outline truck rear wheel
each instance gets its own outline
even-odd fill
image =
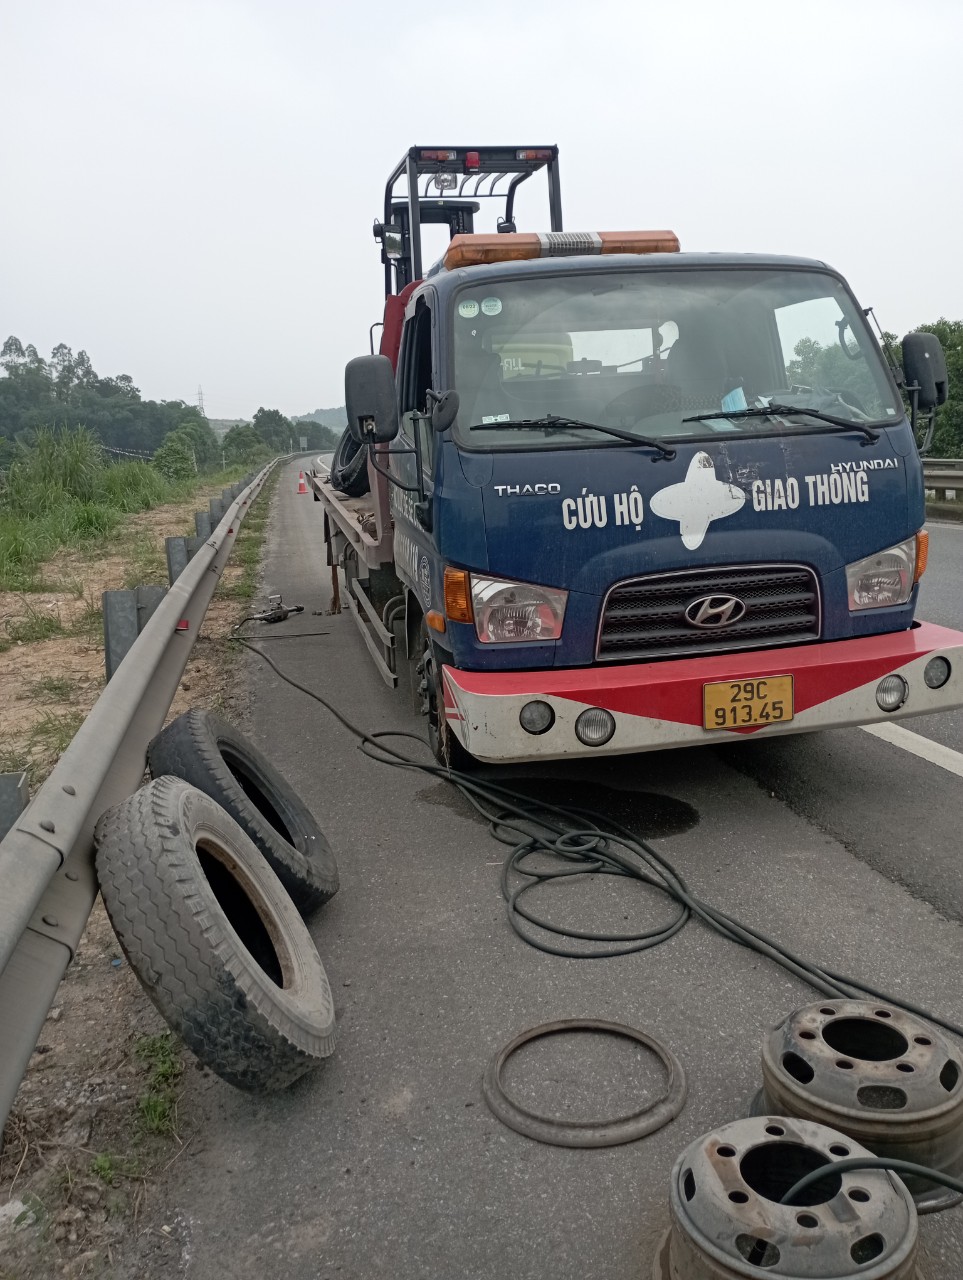
[[[421,713],[427,720],[429,745],[436,760],[445,767],[460,772],[469,772],[476,767],[477,761],[462,745],[445,719],[443,692],[441,682],[441,663],[438,652],[431,640],[426,623],[422,620],[422,655],[416,669],[417,686],[421,701]]]

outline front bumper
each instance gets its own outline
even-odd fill
[[[963,707],[963,633],[923,622],[906,631],[805,646],[641,664],[522,672],[467,672],[447,665],[442,668],[446,719],[466,750],[482,761],[501,763],[580,756],[619,754],[703,744],[715,745],[752,735],[771,736],[866,724]],[[763,678],[791,674],[794,686],[794,718],[789,722],[742,729],[707,730],[703,728],[703,685],[712,682]],[[576,737],[574,727],[578,715],[589,707],[603,707],[615,715],[616,732],[604,747],[585,747]],[[556,720],[550,731],[535,737],[522,729],[518,719],[522,706],[534,698],[550,703]],[[875,699],[877,683],[891,673],[905,678],[910,691],[902,707],[888,714],[880,710]],[[922,668],[937,654],[948,659],[952,672],[946,684],[935,690],[924,685]]]

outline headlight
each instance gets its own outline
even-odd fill
[[[556,640],[560,637],[567,599],[568,591],[471,574],[471,593],[477,636],[482,643],[510,643]]]
[[[913,589],[917,555],[917,538],[913,536],[892,547],[846,566],[849,609],[855,611],[905,604],[908,600]]]

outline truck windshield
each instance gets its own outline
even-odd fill
[[[819,419],[784,409],[813,409],[845,422],[883,426],[898,421],[904,412],[861,311],[838,279],[822,272],[750,267],[721,269],[678,268],[666,271],[586,272],[491,282],[461,289],[453,301],[455,381],[461,400],[457,435],[468,448],[559,448],[604,443],[600,433],[573,428],[563,437],[523,425],[553,415],[617,428],[654,439],[697,439],[718,434],[753,435],[820,430]],[[779,417],[738,413],[770,404],[780,405]],[[701,422],[684,419],[717,411],[718,415]]]

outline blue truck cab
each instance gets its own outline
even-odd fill
[[[927,549],[922,469],[916,438],[946,395],[945,363],[935,337],[916,334],[903,341],[903,368],[885,355],[844,278],[823,262],[792,257],[681,253],[672,232],[568,233],[562,231],[556,148],[412,148],[388,181],[381,240],[387,298],[380,354],[358,358],[346,370],[348,429],[329,477],[311,479],[325,514],[328,560],[383,678],[409,688],[440,760],[504,762],[647,750],[880,721],[963,706],[963,635],[914,620]],[[519,234],[514,223],[514,192],[538,169],[547,169],[551,231]],[[473,233],[481,182],[508,181],[504,215],[495,235]],[[446,224],[452,236],[441,262],[423,274],[419,239],[426,220]],[[458,198],[430,200],[432,184]]]

